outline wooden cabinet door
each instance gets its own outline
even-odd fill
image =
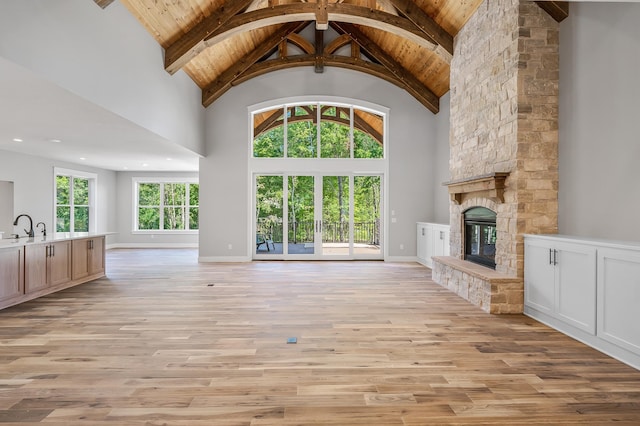
[[[104,258],[105,254],[104,249],[105,237],[97,237],[92,239],[88,256],[88,266],[89,274],[92,275],[96,274],[103,273],[105,269],[105,263]]]
[[[88,254],[90,245],[89,240],[85,239],[78,240],[72,240],[72,278],[76,280],[89,276]]]
[[[29,245],[25,246],[25,293],[29,293],[43,289],[48,286],[47,268],[49,249],[49,244],[37,244],[35,245]]]
[[[59,285],[71,281],[71,241],[62,241],[54,243],[50,244],[49,269],[49,279],[50,285]]]
[[[24,246],[13,247],[0,249],[0,301],[9,299],[24,294],[23,269],[23,252]]]

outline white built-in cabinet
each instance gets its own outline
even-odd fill
[[[417,258],[418,262],[428,267],[432,268],[432,256],[449,256],[449,241],[450,229],[449,225],[423,222],[417,222]]]
[[[525,291],[524,310],[525,314],[538,320],[635,367],[640,369],[640,244],[614,242],[555,235],[526,235],[525,240]]]
[[[595,336],[596,326],[596,248],[588,245],[527,238],[525,244],[525,303],[529,306],[546,314],[567,322]]]

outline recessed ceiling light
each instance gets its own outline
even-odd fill
[[[83,161],[86,160],[86,157],[80,157],[79,159]]]
[[[143,163],[142,166],[143,167],[148,167],[148,164],[147,163]]]
[[[172,158],[166,158],[167,161],[172,161]]]
[[[53,143],[60,143],[63,142],[59,139],[50,139],[49,141]]]
[[[13,138],[13,141],[16,142],[23,142],[23,139],[19,138]]]

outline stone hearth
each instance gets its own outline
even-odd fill
[[[533,2],[514,0],[486,0],[455,38],[451,75],[450,164],[451,181],[447,183],[451,195],[450,216],[451,235],[450,244],[451,258],[434,258],[433,278],[437,282],[491,313],[517,313],[523,310],[524,234],[557,233],[558,146],[558,80],[559,76],[558,43],[558,23]],[[496,211],[496,271],[464,261],[463,212],[476,205]]]

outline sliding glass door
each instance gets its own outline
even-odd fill
[[[363,258],[377,259],[383,256],[381,240],[382,232],[381,208],[382,202],[382,180],[380,175],[360,175],[347,173],[338,175],[303,174],[255,175],[255,213],[254,226],[256,237],[254,258],[301,259],[352,259]]]
[[[286,254],[291,257],[295,256],[306,257],[316,254],[316,244],[318,232],[315,210],[316,188],[316,180],[315,176],[291,175],[287,177],[288,184],[287,189],[287,247]]]

